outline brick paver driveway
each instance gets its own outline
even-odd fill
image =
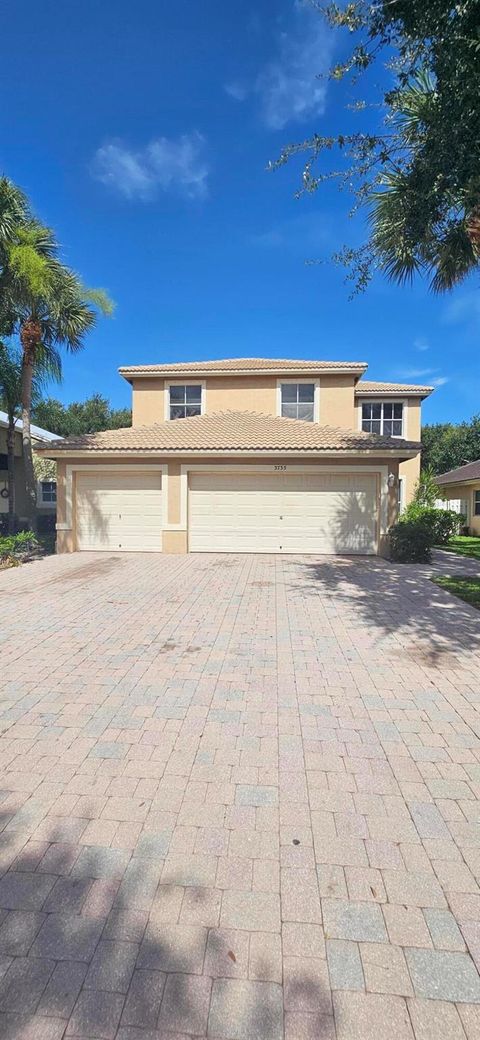
[[[103,1040],[181,1040],[192,1037],[233,1040],[477,1040],[480,1035],[480,715],[480,615],[431,584],[423,571],[390,567],[381,561],[254,556],[83,555],[48,559],[0,575],[1,717],[0,1037],[15,1040],[60,1040],[62,1036]]]

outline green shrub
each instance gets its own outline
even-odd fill
[[[401,516],[400,522],[415,522],[424,524],[432,531],[432,545],[446,545],[451,537],[459,532],[466,521],[464,516],[452,510],[427,507],[412,502]]]
[[[421,519],[402,519],[391,527],[389,532],[390,546],[390,555],[392,560],[403,563],[430,562],[432,547],[434,543],[431,528]]]
[[[23,531],[13,535],[8,535],[4,537],[0,537],[0,562],[19,560],[29,555],[32,551],[38,547],[37,539],[32,531]]]
[[[450,538],[458,534],[463,526],[466,524],[466,516],[449,509],[437,509],[433,511],[437,514],[434,521],[435,539],[435,545],[445,545],[449,543]]]

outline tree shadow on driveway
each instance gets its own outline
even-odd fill
[[[185,885],[185,878],[168,877],[168,883],[162,883],[165,861],[154,854],[146,856],[122,849],[81,844],[80,821],[76,817],[56,818],[43,814],[34,794],[16,811],[14,797],[0,815],[0,1032],[2,1040],[60,1040],[65,1036],[90,1037],[99,1040],[138,1040],[146,1036],[161,1040],[259,1040],[284,1040],[284,990],[280,982],[273,982],[268,946],[257,960],[255,979],[249,979],[248,933],[208,926],[211,889]],[[324,982],[312,977],[306,964],[286,991],[290,1006],[330,1006],[330,992],[323,992]],[[318,1016],[318,1040],[330,1040],[333,1029],[331,1014]]]
[[[433,583],[425,566],[393,564],[379,558],[359,557],[326,557],[322,559],[296,561],[291,573],[287,568],[287,587],[297,595],[322,598],[326,605],[330,602],[354,633],[359,628],[368,629],[374,645],[387,640],[390,652],[406,654],[416,663],[429,665],[446,664],[453,656],[480,652],[480,628],[478,611],[456,599]]]

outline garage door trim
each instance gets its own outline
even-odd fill
[[[231,472],[252,474],[261,473],[273,473],[277,471],[277,467],[282,467],[281,473],[296,473],[354,475],[360,472],[375,474],[380,478],[379,501],[377,505],[377,531],[376,546],[379,553],[382,538],[386,535],[388,528],[388,466],[365,464],[339,466],[334,464],[304,464],[296,465],[289,460],[283,461],[279,459],[278,463],[264,464],[257,465],[253,464],[238,465],[220,464],[213,467],[211,463],[197,464],[187,464],[181,466],[181,520],[178,527],[186,531],[189,537],[188,510],[188,499],[189,495],[188,476],[189,472],[231,473]]]

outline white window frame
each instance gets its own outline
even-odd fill
[[[480,496],[480,489],[474,489],[473,492],[473,516],[476,517],[480,516],[480,500],[479,503],[479,509],[477,513],[477,495]]]
[[[403,476],[398,476],[398,493],[397,497],[398,509],[398,515],[402,514],[405,508],[405,498],[406,478]]]
[[[277,416],[282,417],[282,384],[299,385],[314,385],[314,413],[313,422],[317,424],[320,420],[320,380],[309,378],[277,378],[277,391],[276,396]],[[296,420],[299,421],[310,421],[308,420]]]
[[[55,501],[45,500],[43,492],[43,483],[55,484],[57,490],[57,482],[54,478],[53,480],[44,478],[37,481],[37,507],[44,508],[56,509],[57,503],[57,497]]]
[[[177,421],[170,419],[170,386],[201,386],[201,404],[200,413],[201,415],[205,414],[206,408],[206,381],[195,379],[185,378],[183,379],[165,381],[164,388],[164,417],[165,421]]]
[[[407,436],[407,401],[403,399],[383,397],[381,398],[360,398],[358,429],[362,432],[363,428],[363,405],[367,405],[380,404],[382,408],[381,420],[381,433],[376,436],[391,436],[398,439],[405,439]],[[383,406],[386,404],[402,404],[402,432],[400,435],[396,434],[383,434],[383,427],[384,420],[383,411]]]

